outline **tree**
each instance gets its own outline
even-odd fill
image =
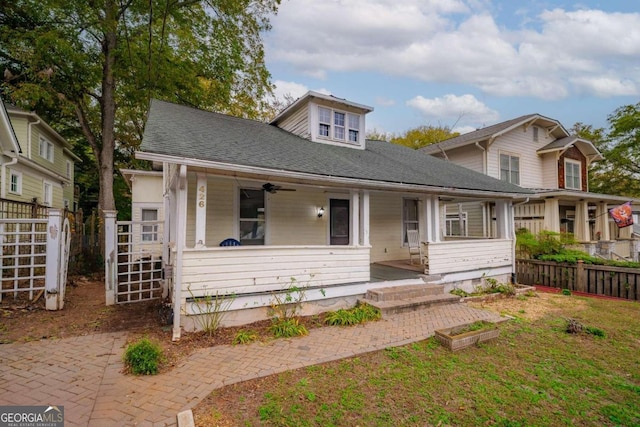
[[[376,129],[372,129],[374,130],[367,131],[366,134],[366,139],[369,140],[384,141],[388,142],[395,136],[392,134],[379,131]]]
[[[610,127],[608,135],[602,137],[603,133],[596,133],[595,141],[599,141],[595,145],[602,152],[605,159],[594,164],[590,185],[590,189],[595,192],[630,196],[631,197],[640,197],[640,103],[633,105],[622,106],[608,117]]]
[[[80,131],[94,158],[99,174],[99,192],[98,205],[101,210],[114,210],[114,156],[115,152],[130,154],[140,143],[149,100],[154,97],[240,116],[258,118],[264,109],[265,95],[271,93],[270,75],[265,67],[261,33],[269,28],[269,16],[277,11],[278,0],[17,0],[3,3],[0,13],[0,65],[4,70],[5,81],[1,90],[23,108],[32,109],[47,120],[71,125]]]
[[[421,148],[428,145],[441,142],[445,140],[460,135],[456,132],[452,132],[449,127],[434,126],[428,125],[430,126],[421,126],[407,131],[402,135],[391,138],[391,142],[397,144],[406,146],[415,149]]]

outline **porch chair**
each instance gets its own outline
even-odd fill
[[[414,262],[413,261],[414,256],[418,256],[418,264],[422,264],[423,262],[422,246],[420,242],[419,235],[419,230],[407,230],[408,247],[409,249],[410,262],[413,266]]]

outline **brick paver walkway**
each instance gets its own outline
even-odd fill
[[[195,405],[213,390],[222,386],[302,367],[349,357],[363,353],[422,340],[433,335],[435,329],[454,326],[482,319],[497,319],[496,314],[458,304],[432,308],[389,316],[380,321],[352,327],[328,327],[311,330],[308,336],[240,346],[218,346],[199,350],[172,371],[162,375],[143,377],[125,376],[121,374],[122,364],[121,360],[126,333],[101,334],[74,338],[17,344],[0,345],[0,405],[64,405],[66,426],[176,425],[176,414]]]

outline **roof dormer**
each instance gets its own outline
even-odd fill
[[[365,115],[373,110],[373,108],[321,93],[309,91],[281,112],[269,123],[280,128],[315,142],[359,149],[365,149]]]

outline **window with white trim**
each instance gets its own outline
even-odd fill
[[[9,192],[15,194],[19,195],[22,194],[22,173],[17,171],[11,170],[10,173],[10,179]]]
[[[67,160],[66,163],[66,177],[70,179],[72,176],[73,165],[71,161]]]
[[[64,209],[69,210],[70,208],[70,203],[69,199],[65,199],[67,198],[63,199],[63,205]]]
[[[468,236],[467,221],[467,212],[462,212],[460,213],[447,213],[445,220],[446,224],[445,231],[446,236]]]
[[[43,195],[42,199],[43,201],[43,205],[50,206],[52,206],[53,194],[53,184],[47,181],[43,181]]]
[[[408,245],[408,241],[407,230],[419,230],[418,207],[418,200],[409,198],[403,198],[403,245]]]
[[[153,224],[143,224],[141,228],[141,238],[142,242],[151,243],[158,242],[158,224],[157,223]],[[142,208],[141,211],[141,221],[158,221],[158,209],[146,209]]]
[[[318,136],[324,138],[328,138],[336,141],[354,143],[358,143],[360,135],[360,115],[351,113],[347,113],[339,111],[335,111],[329,108],[318,106]]]
[[[581,181],[581,162],[568,159],[565,159],[565,188],[568,189],[582,190]]]
[[[348,114],[348,140],[355,143],[359,142],[359,138],[360,128],[359,130],[360,122],[360,117],[355,114]]]
[[[265,193],[263,190],[247,189],[240,189],[239,223],[240,235],[240,241],[242,245],[265,245]]]
[[[539,140],[539,129],[537,126],[533,126],[532,129],[533,136],[533,140],[534,142],[538,142]]]
[[[507,182],[518,185],[520,184],[519,157],[517,156],[506,154],[500,154],[500,179]]]
[[[330,137],[331,127],[331,110],[323,107],[318,107],[319,119],[319,135],[325,137]]]
[[[54,161],[54,147],[52,143],[45,138],[41,136],[39,143],[39,153],[41,157],[53,163]]]

